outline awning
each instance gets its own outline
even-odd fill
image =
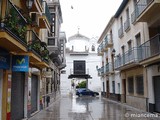
[[[92,79],[92,78],[90,75],[86,74],[72,74],[68,76],[68,79],[77,78]]]

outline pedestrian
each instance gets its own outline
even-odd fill
[[[48,108],[50,101],[50,96],[48,96],[46,98],[47,106]]]

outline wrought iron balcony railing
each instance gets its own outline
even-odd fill
[[[115,64],[114,62],[115,68],[118,68],[128,64],[131,63],[139,62],[141,60],[142,56],[142,52],[140,47],[133,47],[133,48],[129,50],[125,53],[121,55],[117,56],[116,60],[115,58]]]
[[[139,0],[136,5],[137,13],[137,18],[140,14],[141,16],[141,14],[153,0]]]
[[[9,1],[8,2],[6,12],[5,18],[1,20],[1,29],[4,29],[12,36],[17,40],[23,44],[26,44],[27,43],[26,38],[27,22],[27,21],[23,16],[15,5]]]
[[[113,44],[112,38],[110,34],[106,36],[104,40],[104,43],[105,47],[110,46],[108,45]]]
[[[136,3],[135,8],[135,9],[131,15],[131,21],[132,23],[136,22],[136,20],[141,14],[148,6],[148,5],[153,1],[155,0],[140,0]]]
[[[99,76],[104,75],[104,66],[102,66],[102,67],[98,69],[98,74]]]
[[[105,73],[106,74],[107,74],[113,70],[112,65],[112,63],[107,63],[105,66],[105,71],[104,69]]]
[[[144,43],[140,46],[142,55],[141,60],[144,60],[155,56],[160,54],[160,34],[158,34],[156,35],[146,42]]]
[[[98,53],[101,53],[103,50],[104,46],[104,42],[102,42],[98,47],[97,49]]]
[[[49,59],[49,51],[48,51],[46,43],[42,42],[34,31],[30,30],[27,31],[28,40],[29,38],[28,45],[28,50],[33,52],[38,56],[44,60],[48,61]]]

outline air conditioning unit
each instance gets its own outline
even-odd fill
[[[32,25],[35,26],[39,26],[39,22],[38,13],[34,12],[31,12],[30,14],[32,22]]]

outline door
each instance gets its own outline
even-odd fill
[[[154,89],[155,103],[155,110],[156,112],[160,112],[160,88],[159,90],[160,82],[160,76],[157,76],[153,78],[154,80]]]
[[[124,103],[126,103],[126,79],[123,79],[123,87],[124,99]]]
[[[110,94],[109,91],[109,81],[107,79],[107,97],[108,99]]]
[[[37,75],[33,75],[32,73],[31,87],[31,113],[33,113],[37,111],[37,106],[38,98],[37,100],[38,94],[37,96],[38,90],[38,76]]]
[[[0,70],[0,98],[2,98],[2,90],[3,78],[3,72],[4,71]],[[2,108],[2,99],[0,99],[0,120],[1,120],[2,114],[1,116]]]
[[[11,94],[11,120],[20,120],[24,118],[24,89],[25,77],[25,73],[23,72],[12,72],[12,80],[11,89],[12,87]]]

